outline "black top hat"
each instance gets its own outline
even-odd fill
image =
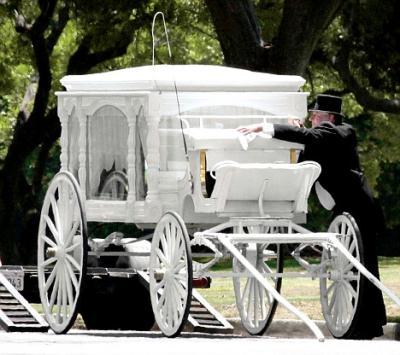
[[[313,108],[308,111],[318,111],[325,112],[337,115],[343,117],[343,114],[341,112],[342,100],[340,97],[336,96],[322,94],[318,95],[317,94],[316,102],[314,108]]]

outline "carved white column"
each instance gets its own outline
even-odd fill
[[[65,171],[68,170],[68,153],[69,155],[68,146],[68,112],[64,107],[65,101],[63,98],[59,98],[58,101],[58,115],[60,119],[61,127],[61,135],[60,139],[61,153],[60,155],[61,171]]]
[[[157,219],[161,216],[162,208],[159,198],[159,183],[160,175],[159,171],[160,167],[160,142],[158,129],[159,125],[160,117],[159,115],[148,115],[146,120],[147,126],[147,136],[145,142],[147,149],[146,159],[147,165],[147,191],[146,202],[149,208],[148,212],[153,219]]]
[[[127,97],[126,100],[126,104],[128,115],[128,125],[129,129],[128,138],[128,151],[127,162],[128,168],[127,172],[128,176],[128,193],[127,200],[130,204],[135,202],[136,198],[136,170],[135,166],[136,156],[135,148],[136,144],[136,122],[138,111],[143,102],[138,98],[131,99]]]
[[[87,184],[86,182],[87,178],[86,171],[87,171],[86,166],[86,159],[87,129],[87,125],[88,117],[82,108],[82,99],[80,96],[77,101],[77,114],[79,122],[80,131],[79,140],[79,167],[78,172],[79,182],[81,189],[83,199],[86,200],[86,188]]]

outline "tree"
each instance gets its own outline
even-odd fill
[[[344,94],[345,111],[359,131],[361,156],[373,185],[379,179],[379,186],[385,186],[380,167],[385,161],[392,167],[399,163],[399,141],[391,132],[398,126],[399,100],[395,98],[399,91],[399,28],[396,16],[400,5],[391,0],[329,0],[317,2],[312,0],[277,0],[273,1],[251,0],[152,0],[146,1],[96,0],[38,0],[34,2],[15,0],[0,0],[0,30],[3,36],[0,46],[0,70],[4,73],[0,78],[0,226],[0,258],[7,263],[32,262],[39,211],[46,185],[58,168],[59,147],[56,143],[60,133],[54,91],[62,89],[57,80],[67,74],[81,74],[150,63],[151,39],[150,26],[154,12],[161,10],[166,14],[174,56],[171,62],[218,64],[274,73],[303,75],[309,80],[306,89],[311,91],[311,100],[319,92]],[[165,47],[160,47],[157,53],[157,63],[169,62]]]
[[[187,62],[194,61],[200,51],[204,61],[219,60],[220,54],[210,30],[210,26],[205,9],[198,11],[192,10],[200,7],[201,0],[192,0],[171,2],[167,0],[141,1],[106,0],[101,2],[93,0],[40,0],[31,2],[0,0],[0,28],[5,36],[0,48],[0,69],[4,69],[5,75],[0,78],[0,110],[2,114],[0,129],[0,219],[0,257],[4,263],[32,263],[35,259],[34,247],[36,240],[38,218],[43,197],[48,181],[59,168],[59,148],[57,142],[60,135],[60,128],[55,99],[54,91],[62,89],[58,82],[63,75],[78,74],[151,63],[151,25],[154,13],[162,8],[176,33],[175,40],[186,44],[178,47],[179,51],[173,59],[182,57]],[[180,31],[179,28],[188,28],[190,23],[197,23],[196,35],[185,36],[188,30]],[[156,51],[158,63],[169,60],[165,53],[165,46]],[[194,49],[199,41],[212,51]],[[191,52],[185,52],[188,47]]]
[[[25,235],[32,236],[31,230],[37,223],[37,210],[30,216],[29,211],[35,207],[35,201],[41,189],[42,179],[46,162],[50,151],[60,134],[60,127],[57,115],[54,98],[51,94],[58,86],[56,80],[62,73],[71,74],[86,73],[99,64],[124,54],[136,30],[149,23],[153,9],[148,9],[143,1],[72,1],[40,0],[35,4],[17,1],[2,1],[1,13],[10,20],[14,16],[15,28],[20,46],[27,55],[22,59],[33,68],[37,88],[33,90],[32,83],[27,85],[28,89],[19,110],[13,131],[13,135],[4,158],[0,174],[0,222],[1,238],[0,257],[7,263],[20,262],[24,250],[31,254],[32,238],[24,238]],[[60,70],[53,62],[56,56],[60,57],[64,54],[62,46],[69,46],[74,48],[72,55],[58,62],[66,67]],[[27,177],[23,170],[26,162],[31,158],[35,155],[33,167],[32,181],[28,181]],[[75,33],[71,35],[71,27],[75,29]],[[71,42],[75,35],[76,43]]]

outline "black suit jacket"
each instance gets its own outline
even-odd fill
[[[361,170],[357,150],[357,140],[355,131],[352,126],[344,123],[337,125],[326,121],[313,128],[301,128],[288,125],[274,124],[274,138],[305,144],[305,149],[301,154],[299,160],[303,161],[308,160],[316,161],[321,165],[322,171],[318,180],[321,184],[332,196],[336,203],[336,208],[358,215],[375,214],[375,206],[372,195]]]

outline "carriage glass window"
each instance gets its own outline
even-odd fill
[[[89,167],[88,190],[89,198],[95,199],[112,200],[126,200],[128,189],[127,171],[128,137],[128,125],[126,116],[118,109],[112,106],[108,105],[99,109],[95,113],[89,120],[88,125],[89,142],[88,153],[88,163]]]

